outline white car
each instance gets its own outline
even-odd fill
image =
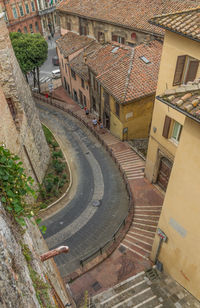
[[[52,78],[56,79],[54,78],[60,78],[61,76],[60,69],[56,69],[58,70],[53,70],[52,73]]]

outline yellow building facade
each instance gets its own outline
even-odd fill
[[[172,167],[178,145],[178,141],[171,138],[172,134],[173,126],[176,122],[182,125],[184,124],[185,116],[174,110],[166,106],[157,100],[155,100],[155,104],[153,114],[147,157],[145,172],[146,176],[151,182],[156,183],[158,179],[161,160],[164,157],[170,162]],[[173,85],[177,60],[179,56],[186,55],[186,58],[191,59],[196,59],[200,60],[200,43],[172,32],[166,30],[161,60],[156,95],[159,95],[168,90],[169,92],[178,87]],[[163,137],[163,129],[166,116],[168,116],[171,120],[171,125],[168,137],[169,138]],[[200,65],[196,73],[196,78],[200,77]],[[184,70],[186,75],[188,65],[186,62]],[[163,187],[161,183],[162,188],[166,190],[165,184]],[[184,83],[184,77],[182,81]]]

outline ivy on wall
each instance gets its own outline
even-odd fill
[[[20,226],[26,226],[25,218],[31,219],[33,217],[37,215],[36,211],[32,204],[27,201],[29,196],[30,196],[36,199],[37,195],[33,187],[34,180],[29,176],[27,177],[24,171],[23,165],[18,156],[12,153],[7,149],[3,146],[0,146],[0,199],[4,207],[14,218]],[[41,226],[40,228],[42,232],[45,232],[46,226]],[[36,224],[40,223],[41,219],[36,219]]]

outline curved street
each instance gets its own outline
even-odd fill
[[[66,202],[65,206],[56,213],[42,222],[47,227],[47,231],[44,236],[50,249],[63,245],[69,246],[70,252],[66,255],[61,255],[54,258],[60,270],[62,276],[66,276],[80,266],[80,259],[86,256],[106,243],[111,237],[128,212],[128,196],[121,176],[112,159],[90,132],[77,120],[70,116],[50,106],[44,106],[41,104],[38,106],[41,120],[49,127],[62,142],[71,154],[73,181],[73,196],[69,202]],[[100,207],[94,207],[95,201],[100,201]]]

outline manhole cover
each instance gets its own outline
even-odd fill
[[[126,251],[126,247],[122,246],[121,246],[117,249],[122,253],[124,253]]]
[[[93,291],[97,291],[101,289],[101,286],[97,280],[92,286],[92,288],[95,290]]]
[[[95,207],[99,207],[101,205],[101,201],[99,200],[94,200],[92,203],[93,206]]]

